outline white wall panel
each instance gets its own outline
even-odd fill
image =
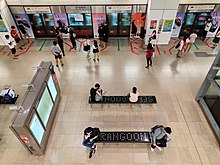
[[[6,1],[4,0],[0,0],[0,10],[1,10],[5,7],[7,6]]]
[[[151,0],[151,9],[158,9],[156,10],[160,9],[164,9],[165,4],[166,0]]]
[[[165,0],[164,8],[165,10],[168,9],[177,9],[179,5],[179,1],[181,0]]]
[[[216,4],[216,3],[220,4],[220,0],[180,0],[180,4],[214,4],[212,3]]]
[[[24,5],[48,5],[49,3],[49,1],[47,0],[21,0],[21,4]],[[62,2],[61,0],[60,2]]]

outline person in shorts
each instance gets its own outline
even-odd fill
[[[57,43],[57,41],[53,41],[53,46],[52,44],[51,50],[54,55],[56,62],[56,66],[59,67],[58,62],[58,60],[59,58],[62,68],[64,64],[63,65],[62,58],[62,53],[60,52],[62,52],[60,48]]]
[[[25,45],[22,45],[21,40],[17,31],[15,27],[16,26],[11,26],[11,29],[10,33],[11,35],[14,39],[19,49],[20,48],[22,50],[24,49],[21,47]]]
[[[18,57],[16,55],[16,50],[15,46],[16,44],[13,38],[10,38],[9,35],[5,35],[6,40],[8,45],[10,49],[12,54],[14,55],[14,59],[18,59]]]
[[[196,33],[195,34],[195,29],[191,35],[190,33],[189,39],[188,37],[189,42],[187,42],[186,51],[190,52],[189,51],[191,48],[193,43],[194,45],[195,41],[197,38],[198,37]]]
[[[94,57],[93,61],[96,62],[96,59],[99,63],[99,48],[98,43],[95,39],[92,46],[93,49]]]
[[[90,50],[91,40],[90,42],[88,35],[87,37],[86,35],[85,40],[83,44],[84,48],[82,49],[86,52],[87,52],[86,58],[89,59],[91,59],[90,54]]]
[[[30,43],[30,37],[27,31],[27,30],[22,23],[22,21],[18,20],[18,27],[21,32],[22,33],[24,38],[26,42],[26,43]]]

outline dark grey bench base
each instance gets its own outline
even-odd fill
[[[95,142],[106,143],[113,143],[111,142],[119,143],[123,142],[128,143],[151,143],[150,133],[148,132],[101,132],[101,139]]]
[[[127,103],[134,104],[156,104],[157,102],[156,97],[154,96],[138,96],[138,101],[133,103],[129,101],[129,97],[127,96],[103,96],[103,97],[102,101],[98,102],[91,102],[91,98],[89,96],[89,103],[92,104],[113,104],[117,103],[122,104],[129,104]]]

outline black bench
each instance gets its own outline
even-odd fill
[[[156,104],[157,102],[156,97],[154,96],[138,96],[138,101],[136,102],[130,102],[129,97],[127,96],[103,96],[102,101],[98,102],[91,102],[91,97],[89,97],[89,104],[113,104],[117,103],[122,104],[129,104],[127,103],[134,104]]]
[[[101,136],[100,139],[95,142],[98,143],[107,143],[112,142],[119,143],[123,142],[128,143],[151,143],[151,139],[150,134],[149,132],[101,132]]]

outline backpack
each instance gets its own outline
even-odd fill
[[[93,128],[93,131],[99,136],[94,140],[97,141],[98,141],[102,139],[102,137],[101,132],[99,128]]]
[[[164,126],[162,125],[155,125],[155,126],[151,128],[151,133],[152,133],[158,128],[160,128]]]
[[[4,96],[2,100],[2,103],[5,104],[12,103],[13,102],[13,98],[9,95],[9,93],[11,89],[8,90],[8,91]]]
[[[180,43],[179,41],[175,47],[177,50],[180,46]]]

